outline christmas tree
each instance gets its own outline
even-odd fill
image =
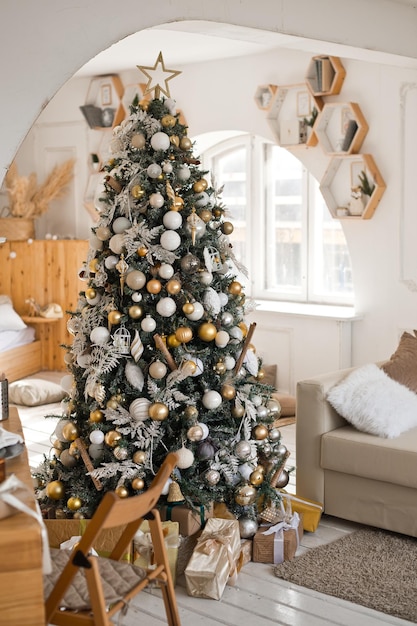
[[[149,77],[147,92],[155,97],[133,102],[129,117],[113,131],[110,160],[105,164],[105,188],[99,199],[100,216],[91,238],[85,273],[86,286],[67,324],[74,341],[67,349],[66,360],[73,382],[67,407],[55,430],[55,458],[46,459],[36,474],[39,482],[38,495],[43,510],[53,509],[61,517],[91,517],[106,490],[116,490],[120,497],[134,496],[147,488],[169,450],[179,452],[179,464],[165,495],[193,507],[221,501],[239,519],[255,520],[261,511],[280,502],[275,482],[288,454],[273,423],[279,416],[280,404],[271,398],[273,388],[263,383],[262,363],[251,340],[256,325],[244,321],[250,307],[238,278],[240,269],[229,239],[234,227],[221,200],[221,191],[199,166],[187,129],[166,84],[177,72],[165,69],[161,54],[153,68],[138,67]],[[165,81],[155,79],[156,70],[162,75]]]

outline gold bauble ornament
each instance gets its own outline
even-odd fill
[[[167,366],[161,361],[157,360],[153,362],[152,362],[149,367],[149,375],[153,378],[158,380],[163,379],[167,372]]]
[[[212,212],[208,209],[202,208],[204,209],[200,209],[198,212],[199,217],[206,223],[207,223],[211,220],[213,216]]]
[[[137,249],[137,253],[139,257],[144,257],[146,256],[148,252],[148,248],[146,246],[142,245]]]
[[[259,424],[253,428],[252,433],[253,437],[257,440],[262,440],[267,438],[268,434],[268,427],[263,424]]]
[[[103,421],[104,417],[104,415],[102,411],[98,409],[95,410],[90,412],[89,417],[89,421],[93,423],[98,423]]]
[[[121,312],[117,310],[113,310],[108,313],[108,320],[110,324],[115,325],[119,324],[121,320],[122,316]]]
[[[91,272],[96,273],[98,270],[99,266],[99,262],[97,258],[93,258],[89,263],[89,268]]]
[[[215,364],[214,369],[217,374],[222,375],[226,372],[226,366],[224,362],[222,361],[220,361]]]
[[[139,199],[145,195],[145,192],[141,186],[142,185],[136,185],[132,186],[132,187],[130,191],[131,194],[134,199]]]
[[[230,293],[233,295],[238,295],[241,293],[242,289],[242,285],[237,281],[232,281],[229,286],[228,289],[229,293]]]
[[[118,443],[122,438],[122,434],[118,432],[113,430],[108,432],[105,435],[105,442],[108,446],[112,447],[116,447]]]
[[[97,294],[97,293],[96,289],[92,288],[88,288],[85,290],[85,294],[86,298],[91,299],[91,300],[95,298]]]
[[[143,316],[144,312],[143,306],[139,305],[131,305],[133,306],[129,307],[128,314],[129,312],[129,317],[133,319],[138,319]]]
[[[208,185],[207,181],[204,179],[200,179],[193,184],[193,191],[196,193],[200,193],[206,190]]]
[[[224,222],[221,226],[221,232],[222,230],[223,234],[228,235],[232,234],[232,233],[234,229],[233,224],[230,222]]]
[[[56,451],[62,451],[63,447],[63,442],[57,439],[53,442],[53,446]]]
[[[180,327],[175,331],[175,335],[177,339],[180,343],[187,343],[192,340],[193,337],[193,333],[191,328],[187,327],[183,326],[185,327]]]
[[[235,502],[241,506],[247,506],[251,504],[255,501],[257,493],[256,489],[252,485],[246,484],[241,486],[236,490],[235,495]]]
[[[180,281],[176,279],[170,279],[167,283],[166,285],[166,289],[169,294],[174,295],[178,294],[181,291],[182,285]]]
[[[53,500],[57,500],[61,499],[64,495],[65,491],[64,484],[60,481],[56,480],[51,482],[47,484],[46,489],[46,493],[47,497]]]
[[[131,147],[133,148],[140,149],[144,147],[146,143],[146,140],[144,135],[140,133],[139,133],[132,135],[131,142]]]
[[[67,506],[70,510],[75,511],[76,511],[81,508],[82,504],[82,502],[80,498],[76,496],[73,496],[69,498],[67,502]]]
[[[174,127],[176,123],[176,119],[174,116],[170,115],[164,115],[161,119],[161,123],[164,128],[172,128]]]
[[[217,334],[217,330],[216,327],[213,323],[209,322],[204,322],[206,323],[201,324],[198,330],[198,337],[204,341],[209,342],[214,340]]]
[[[73,515],[73,519],[84,519],[85,517],[83,513],[79,511],[75,511]]]
[[[183,362],[181,366],[182,370],[187,372],[187,375],[193,376],[196,372],[197,368],[197,364],[193,361],[191,360],[187,360]]]
[[[245,412],[245,410],[243,406],[242,405],[238,406],[235,405],[232,409],[231,412],[232,416],[237,419],[242,418]]]
[[[179,342],[175,334],[169,334],[167,338],[167,345],[172,348],[176,348],[180,346],[181,344],[180,340]]]
[[[120,498],[126,498],[129,496],[129,492],[127,488],[123,485],[118,487],[115,490],[116,495]]]
[[[162,285],[160,281],[156,279],[151,279],[151,280],[147,282],[146,287],[147,291],[152,294],[157,294],[161,291],[162,287]]]
[[[68,451],[69,455],[70,455],[77,458],[80,456],[80,451],[75,441],[73,441],[70,445],[68,449]]]
[[[147,454],[146,452],[142,450],[139,450],[134,453],[132,458],[134,463],[139,464],[144,464],[146,460],[147,456]]]
[[[183,209],[184,202],[183,198],[179,196],[175,196],[172,205],[172,210],[177,211],[181,211],[182,207]]]
[[[156,421],[163,421],[167,418],[169,414],[169,410],[167,406],[163,403],[159,402],[155,402],[149,406],[148,410],[150,418]]]
[[[171,144],[177,147],[179,147],[179,145],[180,141],[178,136],[176,135],[172,135],[171,134],[170,139]]]
[[[141,478],[138,477],[133,479],[131,485],[134,490],[139,491],[143,490],[145,486],[145,481]]]
[[[249,479],[251,484],[255,486],[259,485],[263,482],[264,478],[264,474],[260,471],[255,469],[250,475]]]
[[[189,315],[193,313],[195,308],[193,304],[191,302],[187,302],[183,305],[182,309],[184,313],[184,314]]]
[[[257,375],[256,374],[256,378],[258,381],[262,381],[264,379],[265,375],[265,371],[261,368],[260,370],[259,368]]]
[[[185,418],[190,420],[197,419],[197,418],[199,414],[198,410],[194,405],[190,405],[185,408],[184,413]]]
[[[233,400],[236,396],[236,390],[234,386],[226,383],[222,385],[220,392],[222,397],[226,400]]]
[[[113,396],[107,401],[106,406],[107,408],[112,409],[114,410],[118,408],[119,404],[119,402],[116,396]]]
[[[186,136],[181,138],[179,146],[182,150],[187,151],[192,147],[192,143],[190,139]]]
[[[243,322],[243,321],[239,323],[238,326],[241,330],[244,338],[245,337],[246,337],[248,333],[248,328],[245,322]]]
[[[72,422],[68,422],[62,429],[62,434],[66,441],[74,441],[79,435],[79,430],[77,426],[77,425]]]

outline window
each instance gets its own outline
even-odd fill
[[[224,185],[222,201],[229,211],[235,229],[230,237],[236,259],[246,267],[249,279],[242,278],[246,292],[254,298],[315,303],[353,304],[353,285],[349,252],[340,222],[331,217],[320,191],[318,182],[295,156],[285,149],[254,136],[240,135],[219,143],[201,152],[203,167],[209,170],[217,187]]]

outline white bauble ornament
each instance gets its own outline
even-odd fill
[[[166,228],[171,230],[175,230],[179,228],[182,224],[182,218],[181,214],[177,211],[170,210],[165,213],[163,219],[163,223]]]
[[[219,292],[219,296],[220,302],[222,307],[226,306],[228,302],[228,298],[229,299],[227,294],[223,292],[221,292],[220,294]]]
[[[146,282],[146,275],[141,271],[135,269],[127,273],[126,278],[126,282],[127,286],[134,290],[142,289]]]
[[[105,226],[101,226],[96,229],[96,236],[99,240],[103,241],[107,241],[113,234],[113,233],[109,227]]]
[[[137,364],[132,362],[133,361],[127,360],[125,367],[125,373],[127,381],[136,389],[140,391],[143,389],[144,383],[144,377],[143,373],[141,369]]]
[[[54,433],[56,437],[58,440],[63,442],[67,441],[63,434],[63,430],[65,426],[69,423],[69,420],[65,419],[60,419],[55,428]]]
[[[133,420],[137,422],[144,421],[149,418],[148,410],[151,403],[147,398],[137,398],[130,404],[129,408],[129,412]]]
[[[78,365],[83,368],[87,368],[91,360],[91,355],[89,354],[79,354],[76,359]]]
[[[177,176],[180,180],[184,182],[190,178],[191,174],[189,167],[186,165],[182,165],[178,168],[177,172]]]
[[[120,234],[127,230],[131,228],[132,224],[128,218],[122,216],[115,219],[112,225],[112,228],[115,234]]]
[[[238,470],[239,473],[245,481],[248,481],[250,476],[253,471],[253,467],[252,467],[246,463],[242,463],[244,464],[239,465]]]
[[[251,399],[252,402],[255,407],[257,407],[261,406],[262,402],[262,397],[258,395],[254,395]]]
[[[145,332],[152,332],[155,330],[156,326],[156,321],[150,316],[152,315],[146,315],[146,317],[142,320],[141,325],[142,330]]]
[[[113,255],[109,255],[111,256],[106,257],[104,261],[104,266],[105,264],[106,269],[114,269],[118,262],[119,262],[120,258]]]
[[[172,277],[174,273],[174,269],[170,264],[164,263],[162,263],[158,271],[159,276],[164,279],[168,280]]]
[[[161,246],[166,250],[171,251],[176,249],[180,246],[181,242],[181,237],[176,231],[172,230],[168,230],[161,234],[160,241]]]
[[[109,241],[109,248],[116,254],[121,254],[123,250],[124,246],[124,235],[120,233],[113,235]]]
[[[217,293],[212,287],[208,287],[205,291],[203,297],[203,304],[205,309],[209,314],[213,316],[217,316],[220,311],[221,307],[219,298]]]
[[[137,303],[141,301],[143,298],[142,294],[138,292],[134,292],[131,297],[133,301]]]
[[[169,487],[172,482],[173,482],[171,478],[168,478],[168,479],[163,487],[161,492],[163,496],[164,495],[168,495],[169,491]]]
[[[236,362],[234,358],[232,356],[228,355],[226,357],[225,355],[224,361],[226,368],[228,371],[233,370],[236,364]]]
[[[243,340],[243,333],[241,329],[237,326],[233,326],[229,331],[230,336],[240,342],[241,341]]]
[[[192,451],[188,449],[183,446],[183,447],[175,451],[178,457],[177,466],[180,469],[186,469],[192,466],[194,461],[194,455]]]
[[[157,192],[150,194],[149,201],[149,203],[151,207],[155,208],[159,208],[163,206],[164,202],[164,198],[161,193]]]
[[[212,273],[208,272],[207,270],[203,270],[203,271],[199,273],[199,279],[202,285],[210,285],[213,279],[213,277]]]
[[[215,338],[215,343],[217,347],[222,348],[226,347],[230,339],[229,335],[226,331],[222,330],[217,333],[217,334]]]
[[[101,459],[104,455],[104,446],[101,444],[97,444],[93,443],[89,446],[88,451],[89,455],[93,460],[97,460]]]
[[[163,317],[169,317],[175,313],[177,307],[175,302],[172,298],[168,297],[164,297],[159,300],[156,306],[156,309],[159,315]]]
[[[165,162],[163,165],[163,172],[168,174],[172,173],[173,169],[173,167],[171,163],[169,162]]]
[[[101,294],[99,293],[98,292],[94,298],[90,298],[86,297],[86,300],[89,305],[93,306],[97,304],[101,299]]]
[[[103,246],[103,241],[99,239],[96,235],[92,233],[89,238],[90,247],[95,250],[102,250]]]
[[[214,410],[219,407],[222,403],[222,398],[221,394],[214,390],[209,390],[204,393],[202,399],[202,403],[204,407],[210,410]]]
[[[169,136],[165,133],[160,131],[161,132],[156,132],[151,138],[150,142],[153,149],[157,151],[158,150],[167,150],[170,146],[170,140]]]
[[[167,372],[167,368],[166,365],[161,361],[157,360],[153,362],[152,362],[150,366],[149,367],[149,375],[153,378],[158,380],[164,378]]]
[[[208,426],[204,423],[198,422],[197,425],[202,429],[203,433],[201,440],[203,440],[207,438],[209,434],[209,430]]]
[[[198,209],[199,208],[206,206],[209,202],[209,197],[207,193],[203,191],[195,196],[195,205]]]
[[[172,98],[168,98],[164,100],[164,105],[168,110],[170,114],[171,115],[175,116],[176,112],[176,101]]]
[[[197,321],[201,319],[205,313],[204,308],[202,304],[198,302],[193,302],[194,309],[192,313],[186,314],[186,317],[191,321]]]
[[[105,438],[104,433],[100,430],[97,429],[92,431],[89,436],[90,442],[94,444],[99,445],[103,443]]]
[[[162,171],[161,167],[157,164],[153,163],[148,166],[147,171],[147,175],[151,178],[155,179],[159,176],[161,175]]]
[[[93,344],[98,345],[103,345],[107,343],[110,337],[110,333],[106,327],[100,326],[93,329],[90,334],[90,339]]]

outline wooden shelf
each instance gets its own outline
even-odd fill
[[[31,324],[36,325],[41,324],[54,323],[58,322],[58,321],[63,318],[47,318],[39,316],[21,316],[21,318],[25,323],[30,325]]]
[[[273,97],[277,89],[277,85],[269,84],[265,85],[262,85],[258,87],[255,93],[254,99],[259,109],[266,111],[270,109],[272,102]]]
[[[358,104],[351,102],[345,103],[325,103],[322,110],[319,114],[314,125],[314,131],[324,151],[328,154],[334,155],[341,154],[353,154],[359,151],[369,128],[367,123]]]
[[[323,96],[336,95],[340,93],[346,74],[344,67],[339,58],[334,56],[319,55],[313,57],[310,62],[305,79],[308,86],[311,92],[314,96]]]
[[[320,189],[332,216],[338,219],[371,219],[385,191],[386,186],[373,158],[370,154],[357,154],[359,155],[341,156],[333,157],[320,183]],[[365,196],[363,209],[360,215],[353,215],[350,206],[352,188],[357,187],[360,183],[358,176],[361,172],[365,172],[370,183],[374,188],[371,196]]]
[[[123,85],[118,75],[107,75],[94,78],[90,83],[85,104],[81,110],[91,129],[101,130],[108,128],[113,128],[121,123],[126,114],[122,101],[124,90]]]

